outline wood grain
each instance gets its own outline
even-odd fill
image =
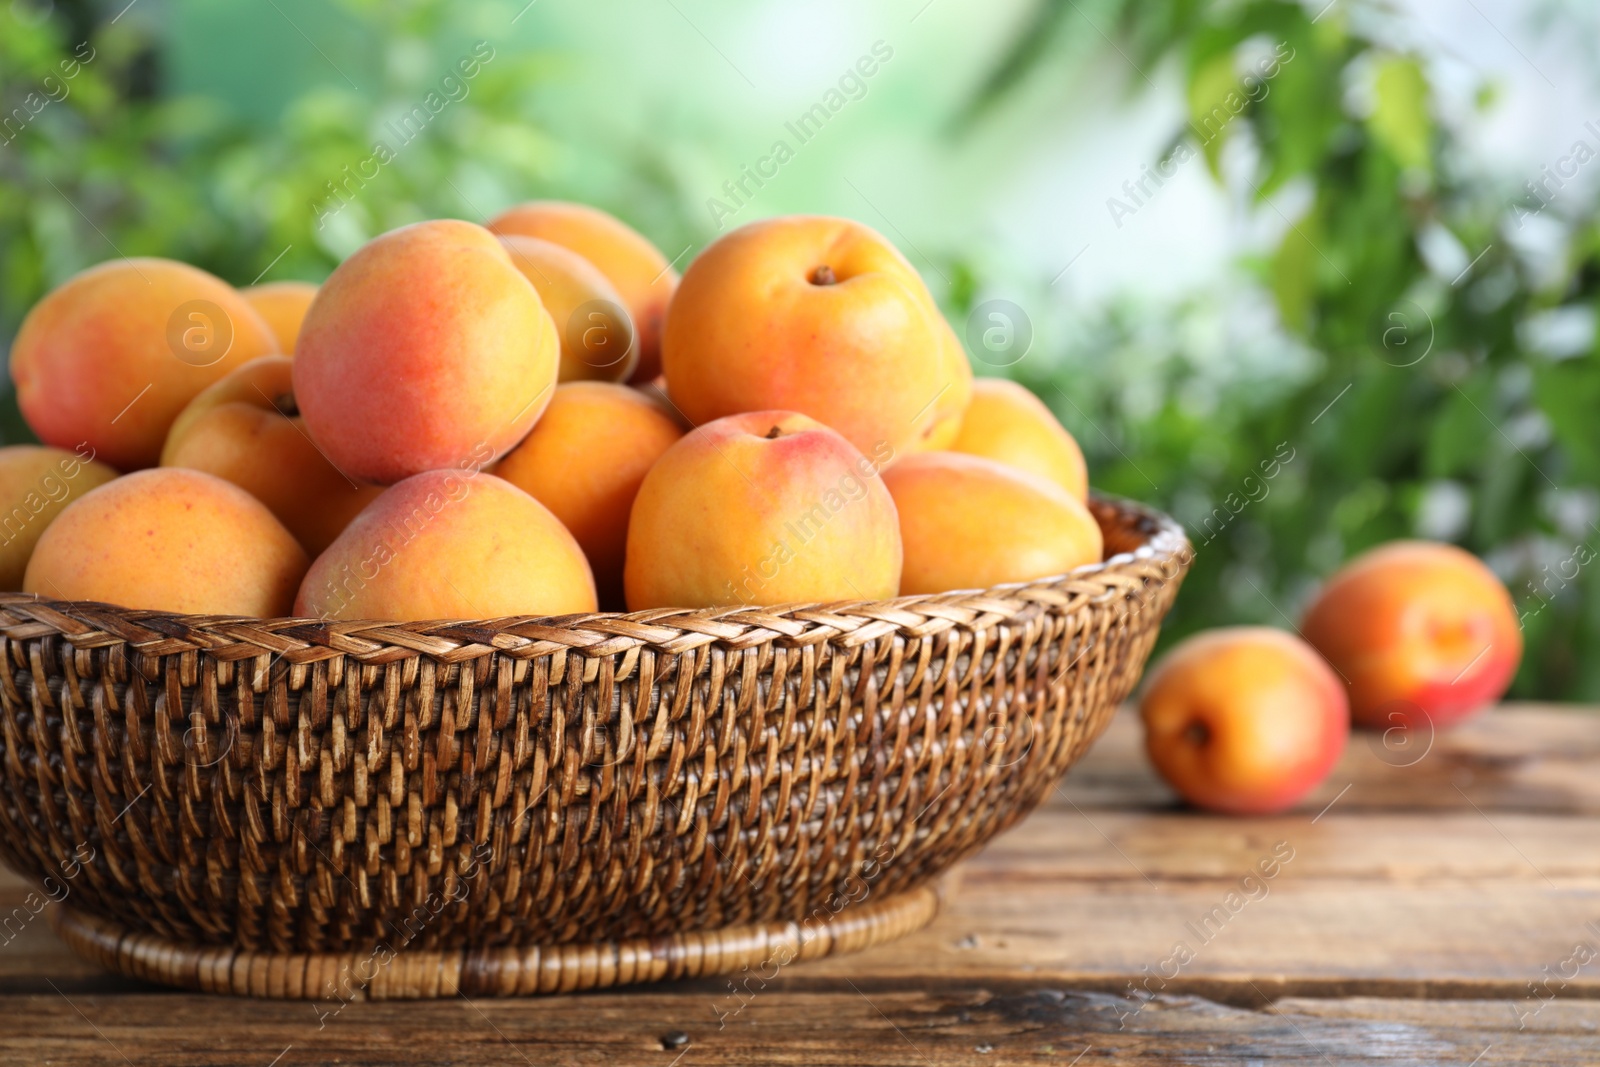
[[[1181,809],[1145,769],[1136,721],[1125,713],[1041,810],[954,872],[940,917],[924,932],[858,956],[785,967],[767,982],[745,974],[736,993],[720,978],[624,992],[505,1002],[275,1004],[158,993],[106,976],[65,953],[41,916],[0,946],[0,1007],[13,1022],[0,1037],[0,1062],[121,1063],[96,1026],[134,1063],[314,1063],[681,1063],[1073,1063],[1129,1063],[1348,1063],[1376,1054],[1395,1064],[1600,1063],[1600,956],[1541,1000],[1529,991],[1581,944],[1600,945],[1600,717],[1540,708],[1508,708],[1437,739],[1428,757],[1409,767],[1388,764],[1359,736],[1320,795],[1285,817],[1246,820],[1206,816]],[[1265,889],[1199,935],[1193,925],[1254,872]],[[29,889],[20,877],[0,872],[0,925]],[[1149,982],[1180,939],[1195,951],[1170,982]],[[1280,841],[1294,853],[1267,880],[1258,867]],[[1161,991],[1147,1003],[1128,997],[1129,981]],[[680,1030],[691,1044],[665,1049],[660,1038]]]
[[[1313,815],[1342,793],[1337,806],[1344,810],[1398,810],[1469,809],[1458,787],[1484,810],[1600,814],[1600,715],[1596,709],[1541,705],[1509,705],[1432,736],[1356,731],[1337,770],[1297,809]],[[1086,759],[1068,775],[1062,793],[1046,803],[1108,809],[1179,809],[1179,799],[1157,776],[1144,754],[1141,728],[1132,709],[1124,708]]]
[[[991,1064],[1247,1065],[1266,1062],[1321,1067],[1374,1062],[1415,1067],[1593,1063],[1600,1004],[1569,1004],[1524,1030],[1506,1029],[1503,1005],[1480,1002],[1285,1002],[1254,1011],[1221,1006],[1198,998],[1162,998],[1133,1013],[1116,997],[1043,988],[1005,994],[904,991],[774,992],[756,996],[742,1015],[719,1029],[709,996],[651,989],[546,1000],[351,1004],[333,1016],[334,1005],[275,1002],[234,1003],[188,994],[0,997],[0,1013],[28,1024],[0,1035],[0,1060],[9,1063],[49,1062],[60,1067],[110,1063],[274,1067],[329,1063],[345,1065],[472,1063],[477,1067],[594,1063],[617,1067],[703,1067],[707,1065],[785,1064],[920,1067],[946,1063]]]

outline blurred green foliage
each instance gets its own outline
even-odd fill
[[[27,112],[29,95],[46,100],[46,80],[63,86],[0,151],[0,336],[11,337],[24,311],[50,286],[88,265],[119,255],[161,255],[192,262],[244,286],[270,267],[268,278],[321,279],[342,257],[379,232],[419,219],[444,215],[480,220],[518,200],[552,193],[550,166],[558,148],[531,119],[553,64],[548,58],[464,33],[488,10],[498,31],[504,29],[504,5],[436,0],[344,0],[330,5],[284,4],[286,33],[305,25],[325,46],[313,46],[339,76],[290,97],[279,110],[261,116],[198,94],[140,91],[141,82],[161,82],[161,48],[189,27],[160,29],[140,6],[113,22],[117,7],[49,5],[47,0],[0,3],[0,102]],[[659,183],[648,175],[630,188],[631,215],[660,209]],[[70,80],[56,79],[58,62],[81,44],[95,56]],[[430,113],[424,136],[407,137],[420,107]],[[470,78],[459,73],[463,59],[477,68]],[[376,163],[381,143],[393,160]]]
[[[1159,503],[1185,523],[1198,550],[1194,567],[1164,639],[1224,622],[1291,626],[1316,583],[1350,556],[1383,541],[1422,534],[1452,540],[1485,557],[1507,579],[1525,624],[1526,654],[1513,691],[1519,697],[1600,700],[1600,569],[1585,565],[1600,554],[1596,488],[1600,475],[1600,360],[1592,327],[1600,284],[1600,233],[1591,204],[1500,189],[1467,166],[1440,112],[1419,56],[1391,51],[1381,9],[1346,1],[1317,12],[1279,0],[1213,4],[1119,0],[1114,15],[1127,61],[1144,71],[1173,56],[1186,72],[1191,115],[1172,143],[1195,145],[1204,117],[1232,92],[1243,106],[1204,154],[1217,180],[1242,190],[1252,213],[1282,222],[1274,248],[1247,265],[1271,296],[1273,316],[1256,328],[1249,295],[1198,299],[1166,310],[1113,306],[1059,333],[1056,345],[1009,370],[1050,401],[1086,449],[1097,488]],[[1026,33],[977,97],[977,110],[994,105],[1050,52],[1041,43],[1085,27],[1068,0],[1041,0]],[[1263,92],[1251,93],[1252,58],[1283,43],[1294,51]],[[1600,136],[1574,129],[1571,138],[1600,150]]]
[[[1592,329],[1600,270],[1600,231],[1589,205],[1559,199],[1548,207],[1497,187],[1466,165],[1419,56],[1392,49],[1378,8],[1341,0],[1321,15],[1285,0],[1039,0],[1012,50],[974,94],[949,135],[962,137],[1043,66],[1104,49],[1086,18],[1107,29],[1138,76],[1175,62],[1183,72],[1191,121],[1173,130],[1169,160],[1193,157],[1280,234],[1244,264],[1246,277],[1165,307],[1132,298],[1096,308],[1062,308],[1045,277],[1025,304],[1036,315],[1034,352],[1013,366],[979,371],[1011,374],[1037,390],[1081,440],[1097,487],[1166,507],[1189,527],[1199,555],[1165,639],[1228,621],[1289,626],[1318,580],[1356,552],[1386,539],[1423,534],[1456,541],[1489,559],[1509,583],[1526,619],[1527,650],[1517,696],[1600,700],[1600,570],[1576,562],[1600,555],[1600,370]],[[187,259],[243,286],[260,277],[318,279],[368,236],[424,216],[483,217],[528,196],[596,197],[554,171],[561,147],[531,119],[558,68],[542,56],[500,48],[423,137],[398,145],[391,132],[473,48],[486,9],[504,26],[507,10],[480,0],[347,0],[314,7],[283,2],[296,18],[315,18],[337,77],[280,101],[265,92],[256,116],[175,90],[162,77],[164,39],[144,11],[21,0],[0,5],[0,101],[9,108],[49,98],[0,149],[0,338],[46,289],[82,267],[121,254]],[[610,151],[623,178],[608,182],[609,207],[671,247],[710,237],[697,198],[684,195],[648,144]],[[942,297],[958,325],[986,291],[982,268],[955,254]],[[324,226],[318,220],[351,172],[371,175]],[[8,442],[27,438],[7,394],[0,425]],[[67,80],[59,64],[83,45],[94,54]],[[1260,87],[1263,56],[1290,52]],[[394,156],[374,172],[369,163],[380,140]]]

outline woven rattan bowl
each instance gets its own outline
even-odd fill
[[[265,996],[339,999],[562,991],[783,964],[900,937],[933,917],[933,878],[1031,810],[1103,728],[1135,684],[1191,554],[1173,522],[1136,505],[1095,500],[1110,559],[1062,577],[974,592],[780,609],[669,610],[483,622],[392,624],[181,616],[0,593],[0,852],[12,867],[43,882],[55,927],[77,951],[124,975],[190,988]]]

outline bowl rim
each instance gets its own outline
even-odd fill
[[[700,608],[662,607],[630,612],[601,611],[551,616],[504,616],[485,619],[359,620],[195,614],[129,607],[88,600],[70,601],[13,591],[0,591],[0,633],[16,640],[56,633],[80,649],[125,643],[137,650],[162,655],[186,650],[215,651],[223,645],[256,644],[260,655],[284,654],[297,663],[306,659],[289,653],[292,645],[321,645],[327,656],[346,655],[365,660],[377,647],[405,647],[418,654],[448,654],[452,660],[481,644],[481,651],[509,651],[497,638],[548,640],[562,633],[589,632],[595,642],[559,641],[572,650],[598,656],[661,642],[668,636],[695,630],[701,638],[684,646],[684,650],[754,628],[779,638],[793,638],[818,623],[880,622],[892,628],[927,617],[914,612],[921,605],[940,613],[1012,616],[1031,602],[1062,600],[1061,586],[1079,587],[1110,577],[1088,599],[1097,603],[1132,594],[1127,578],[1142,581],[1144,576],[1123,574],[1152,563],[1160,568],[1163,583],[1183,575],[1195,552],[1180,523],[1153,506],[1119,496],[1091,491],[1087,506],[1101,524],[1118,519],[1145,538],[1137,547],[1063,573],[976,589],[961,589],[883,599],[788,603],[770,606],[737,604]]]

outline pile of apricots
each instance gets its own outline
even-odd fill
[[[1048,577],[1102,558],[1102,532],[1086,506],[1087,474],[1079,446],[1039,399],[1009,381],[975,382],[964,349],[915,269],[878,233],[843,218],[787,217],[752,223],[713,242],[680,275],[648,240],[612,216],[578,203],[521,203],[482,226],[452,219],[421,222],[380,235],[349,256],[321,285],[286,281],[240,290],[192,266],[156,258],[110,261],[75,276],[47,295],[23,321],[10,358],[20,411],[45,446],[0,450],[0,487],[11,521],[0,557],[10,587],[50,598],[210,615],[411,621],[882,599]]]
[[[10,358],[19,407],[43,445],[0,448],[0,586],[50,598],[208,615],[406,621],[874,600],[1050,577],[1102,559],[1102,532],[1086,505],[1088,477],[1081,449],[1040,400],[1012,381],[974,378],[961,343],[910,263],[877,232],[847,219],[790,216],[747,224],[706,246],[681,275],[648,240],[612,216],[580,204],[540,200],[516,206],[482,226],[454,219],[420,222],[376,237],[320,284],[280,282],[239,290],[194,266],[153,258],[112,261],[78,274],[46,296],[23,321]],[[1520,633],[1507,591],[1478,559],[1447,545],[1409,542],[1381,547],[1336,574],[1303,618],[1302,637],[1253,627],[1214,631],[1181,642],[1152,673],[1141,698],[1148,750],[1159,771],[1193,804],[1233,813],[1276,811],[1296,803],[1330,772],[1355,724],[1406,732],[1446,725],[1503,694],[1521,656]]]

